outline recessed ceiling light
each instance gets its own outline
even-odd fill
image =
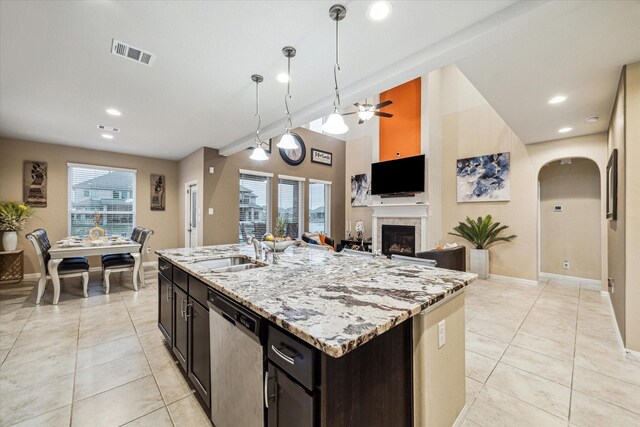
[[[287,83],[289,81],[289,77],[287,73],[279,73],[276,78],[279,82],[283,83]]]
[[[552,98],[547,102],[550,104],[558,104],[564,102],[567,98],[568,97],[564,96],[559,95]]]
[[[585,119],[586,122],[593,123],[598,121],[599,117],[597,116],[590,116]]]
[[[111,140],[114,139],[114,136],[110,134],[109,134],[104,133],[100,135],[105,139]]]
[[[367,14],[368,18],[374,22],[381,21],[387,18],[392,13],[392,8],[391,4],[387,1],[376,1],[371,4],[368,9]]]
[[[122,114],[121,112],[115,109],[111,108],[104,111],[110,115],[115,116],[121,116]]]
[[[574,129],[571,127],[563,127],[558,130],[559,133],[565,133],[569,132]]]

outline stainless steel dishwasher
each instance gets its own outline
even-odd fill
[[[262,326],[260,317],[226,297],[215,291],[209,289],[208,304],[210,308],[211,412],[211,417],[215,427],[262,427],[264,423],[264,357],[261,336]]]

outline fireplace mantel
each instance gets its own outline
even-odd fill
[[[416,252],[427,250],[427,222],[429,214],[429,204],[391,204],[387,205],[383,204],[370,206],[373,210],[372,219],[372,240],[374,252],[381,249],[381,228],[383,224],[396,225],[411,225],[416,227],[416,235],[420,237],[416,239]]]

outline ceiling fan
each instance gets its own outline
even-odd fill
[[[373,105],[371,104],[365,104],[355,103],[354,106],[358,108],[358,111],[343,113],[341,115],[345,115],[358,114],[359,119],[358,124],[361,124],[370,119],[375,115],[384,118],[389,118],[393,117],[393,114],[377,111],[393,103],[390,99],[381,103]]]

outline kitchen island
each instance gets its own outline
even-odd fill
[[[461,377],[462,387],[452,412],[456,417],[464,403],[464,311],[462,290],[476,278],[473,274],[390,261],[384,257],[365,257],[293,247],[278,256],[277,263],[251,262],[255,255],[253,246],[226,245],[220,246],[159,250],[159,326],[204,406],[211,409],[213,420],[219,427],[227,427],[216,420],[216,413],[239,408],[220,407],[221,396],[217,382],[226,381],[224,373],[208,368],[210,353],[213,364],[222,357],[225,363],[232,363],[214,343],[222,343],[217,326],[204,320],[220,301],[250,314],[225,319],[232,323],[237,322],[254,331],[253,339],[263,349],[260,376],[266,380],[251,409],[241,407],[238,416],[253,412],[269,426],[309,425],[326,426],[404,426],[436,424],[442,417],[432,414],[431,407],[442,407],[442,402],[428,402],[434,396],[425,384],[435,385],[449,362],[453,363],[451,375]],[[447,344],[435,342],[435,350],[441,350],[442,355],[434,355],[430,335],[433,315],[439,318],[454,316],[448,325]],[[234,264],[244,264],[247,268],[235,268]],[[226,267],[222,260],[234,260]]]

